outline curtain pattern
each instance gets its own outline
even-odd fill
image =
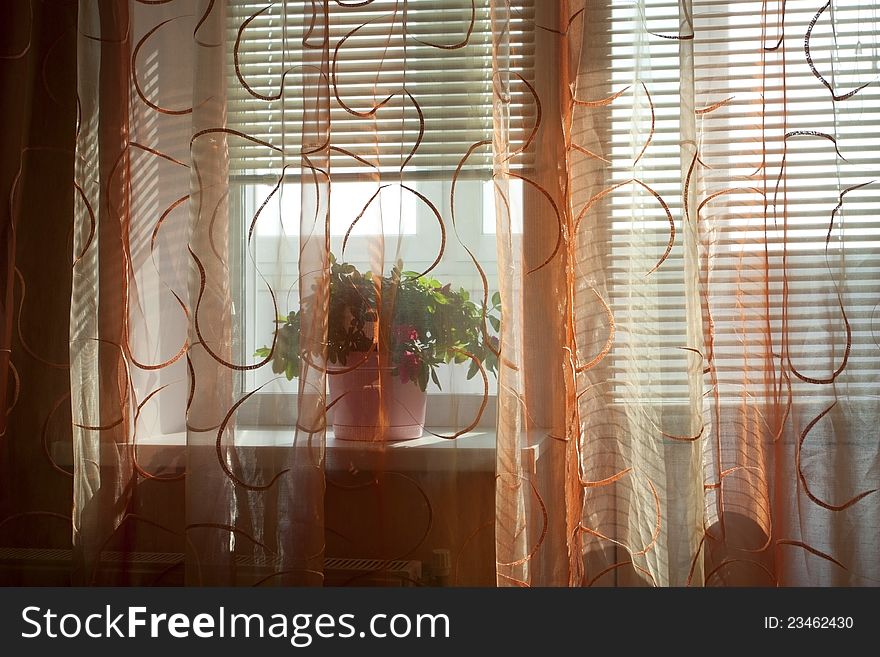
[[[504,457],[506,445],[526,442],[511,431],[499,431],[499,476],[526,481],[514,493],[498,488],[508,507],[497,519],[530,534],[499,564],[499,580],[522,585],[543,582],[528,566],[547,551],[548,509],[564,506],[569,585],[876,584],[878,572],[872,546],[878,531],[876,432],[867,428],[876,412],[877,355],[872,323],[876,292],[865,297],[858,279],[876,264],[876,248],[859,243],[860,203],[876,204],[870,165],[875,147],[856,138],[858,121],[876,99],[867,44],[875,39],[871,8],[852,3],[694,3],[635,3],[629,11],[587,3],[563,4],[557,22],[535,26],[555,36],[562,129],[550,161],[562,162],[560,183],[540,189],[558,202],[535,229],[562,233],[566,287],[556,287],[566,328],[563,364],[566,388],[564,469],[545,481]]]
[[[489,287],[474,288],[481,264],[462,260],[468,245],[454,233],[455,167],[471,145],[462,145],[442,181],[422,187],[409,173],[416,149],[443,146],[447,115],[434,88],[419,82],[417,68],[386,76],[386,62],[401,53],[417,63],[464,49],[488,89],[493,74],[484,54],[492,39],[469,46],[466,41],[478,20],[475,6],[454,6],[456,40],[438,30],[429,3],[409,3],[429,16],[408,33],[407,2],[371,6],[132,2],[80,6],[79,98],[82,109],[77,183],[85,191],[78,209],[75,251],[71,346],[73,360],[75,541],[85,582],[141,583],[135,570],[142,552],[176,555],[151,581],[195,584],[314,585],[324,582],[324,561],[332,557],[430,562],[435,547],[448,552],[445,578],[456,583],[491,583],[492,458],[440,446],[412,464],[381,441],[327,446],[328,314],[331,254],[379,280],[397,261],[424,275],[438,276],[488,302]],[[270,354],[257,357],[245,334],[297,309],[301,366],[292,383],[273,368],[280,339],[269,331],[257,336]],[[454,440],[487,420],[488,378],[474,411],[453,400],[442,425],[429,431],[441,442]],[[423,227],[417,239],[393,228],[393,206],[379,196],[388,188],[413,203]],[[399,374],[386,369],[377,383],[385,423],[395,400],[381,394]],[[107,553],[119,553],[132,568],[114,576],[104,565]],[[228,119],[228,100],[239,93],[239,113],[255,117],[253,125]],[[380,359],[391,359],[388,333],[381,329],[372,347]],[[284,118],[264,136],[257,120],[275,111]],[[247,324],[245,293],[256,297],[257,324]],[[346,211],[346,189],[370,193]],[[360,220],[379,220],[379,233],[354,230]],[[229,154],[269,164],[256,173]],[[341,137],[332,131],[334,116],[352,125]],[[475,361],[464,346],[456,346],[464,368]],[[490,124],[477,107],[466,121]],[[370,88],[344,82],[357,72]],[[415,576],[394,571],[391,580],[408,582]],[[340,232],[331,206],[342,206]],[[353,573],[344,583],[375,580]],[[459,380],[451,374],[445,390],[454,392]],[[343,369],[366,368],[365,357]],[[378,218],[367,215],[377,196]],[[364,59],[365,46],[377,52]]]
[[[876,82],[862,70],[877,44],[843,38],[852,31],[873,38],[877,17],[856,3],[762,2],[516,2],[500,0],[273,3],[197,1],[80,2],[63,35],[53,2],[22,2],[2,65],[35,109],[15,114],[20,144],[4,153],[5,231],[0,399],[4,402],[2,547],[67,547],[72,526],[73,582],[85,584],[322,585],[329,558],[414,559],[434,568],[432,583],[483,585],[876,585],[879,522],[875,316],[877,249],[863,218],[878,203],[869,166],[877,147],[852,129],[877,100]],[[327,431],[335,402],[326,391],[330,378],[331,255],[380,280],[397,263],[467,294],[478,309],[500,293],[499,327],[481,318],[479,333],[498,362],[498,379],[463,345],[439,372],[446,405],[423,451],[380,441],[344,445]],[[273,367],[275,318],[298,311],[302,368],[291,381]],[[376,380],[381,434],[397,367]],[[390,336],[377,329],[371,349],[385,366],[395,357]],[[813,165],[827,168],[808,200],[802,181]],[[69,337],[69,360],[55,354],[59,330]],[[823,99],[820,110],[801,112],[804,95]],[[32,533],[46,517],[60,529]],[[57,181],[57,198],[39,185]],[[61,238],[73,216],[70,245]]]

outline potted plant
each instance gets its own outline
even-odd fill
[[[327,341],[315,351],[326,351],[331,404],[334,408],[334,433],[337,438],[353,440],[405,440],[421,436],[425,422],[426,391],[430,381],[441,387],[436,370],[441,364],[470,362],[467,379],[474,378],[481,365],[486,372],[497,373],[498,338],[494,334],[500,330],[500,296],[496,291],[491,300],[491,306],[472,300],[466,290],[442,283],[433,277],[403,270],[400,261],[378,282],[370,271],[361,272],[351,264],[338,262],[331,253]],[[314,293],[303,298],[300,309],[278,318],[274,348],[262,347],[255,352],[262,357],[272,357],[272,370],[290,380],[300,375],[304,356],[314,363],[320,361],[322,353],[305,354],[300,345],[300,323],[303,314],[311,312],[316,300]]]

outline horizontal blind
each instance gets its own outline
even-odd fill
[[[609,360],[616,398],[641,400],[687,398],[686,352],[677,348],[688,345],[684,312],[684,270],[681,245],[682,187],[680,172],[680,144],[679,41],[650,35],[646,31],[669,35],[678,35],[678,3],[674,0],[645,0],[643,11],[637,3],[610,3],[610,29],[609,94],[625,90],[610,106],[610,159],[609,185],[622,184],[610,194],[609,256],[606,267],[609,302],[614,319],[615,343]],[[625,182],[635,178],[643,182],[663,199],[674,219],[677,238],[669,255],[660,268],[645,276],[663,256],[671,230],[666,212],[644,188]],[[642,151],[654,126],[648,147]]]
[[[793,367],[807,379],[827,379],[842,362],[848,338],[840,303],[851,329],[851,351],[840,379],[853,394],[871,394],[880,372],[877,341],[880,262],[880,184],[875,183],[880,157],[879,10],[876,3],[836,0],[820,13],[821,3],[790,0],[785,3],[695,0],[692,4],[696,124],[700,156],[693,173],[697,204],[716,194],[691,221],[699,220],[707,271],[702,280],[714,329],[714,367],[721,396],[740,396],[745,385],[759,385],[769,343],[796,385],[809,385],[790,372]],[[612,181],[640,178],[665,199],[676,221],[676,242],[667,261],[650,276],[656,320],[646,322],[644,307],[633,302],[634,288],[644,294],[644,271],[633,272],[633,263],[660,259],[670,231],[665,213],[652,197],[625,185],[612,195],[611,302],[618,331],[615,370],[620,385],[632,383],[633,361],[651,363],[649,378],[639,381],[644,394],[666,400],[687,398],[684,266],[682,258],[682,158],[688,166],[693,148],[682,148],[679,40],[680,10],[677,0],[644,0],[643,7],[612,3],[610,75],[614,91],[644,82],[654,111],[640,88],[629,107],[612,108]],[[632,165],[649,132],[652,118],[655,133],[635,171]],[[866,84],[853,96],[835,101],[817,71],[841,97]],[[804,50],[808,33],[811,65]]]
[[[234,176],[277,174],[283,165],[299,165],[304,93],[314,96],[317,85],[330,84],[331,170],[334,176],[353,177],[381,173],[404,177],[449,178],[474,143],[492,139],[492,39],[489,0],[449,0],[374,0],[370,3],[327,3],[331,78],[325,81],[303,65],[303,39],[310,27],[311,4],[237,0],[228,6],[228,127],[282,150],[283,154],[254,141],[230,135],[230,166]],[[519,76],[529,81],[533,75],[533,41],[531,0],[519,0],[513,10],[510,35],[512,53],[510,123],[512,150],[521,147],[535,125],[536,105],[533,96]],[[491,177],[492,147],[477,148],[463,166],[466,174]],[[389,101],[371,116],[356,116],[345,108],[364,113],[390,96]],[[527,158],[517,157],[516,166],[527,166]]]

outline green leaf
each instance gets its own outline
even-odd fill
[[[422,391],[426,391],[428,380],[428,368],[423,362],[419,374],[418,381],[419,387]]]
[[[284,372],[286,377],[289,381],[293,379],[296,375],[295,361],[289,361],[286,367]]]
[[[472,359],[467,375],[467,380],[472,379],[476,375],[479,370],[478,361]]]
[[[492,300],[493,306],[497,308],[501,305],[501,299],[500,292],[496,291],[492,296]]]
[[[495,331],[500,331],[501,322],[496,316],[488,315],[487,317],[491,325]]]
[[[489,352],[483,362],[484,368],[496,375],[498,368],[498,359],[493,352]]]
[[[430,372],[432,381],[436,384],[438,388],[442,388],[435,369],[431,368]]]

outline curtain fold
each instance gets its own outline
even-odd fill
[[[62,453],[69,450],[72,430],[67,339],[69,329],[71,272],[71,236],[76,191],[73,186],[76,116],[76,12],[72,6],[54,7],[46,4],[6,3],[1,10],[0,101],[4,118],[3,147],[0,162],[0,194],[4,200],[0,214],[0,412],[0,548],[15,551],[37,546],[50,550],[69,551],[71,546],[72,467]],[[67,565],[59,572],[5,569],[0,580],[9,585],[67,585],[71,578]]]

